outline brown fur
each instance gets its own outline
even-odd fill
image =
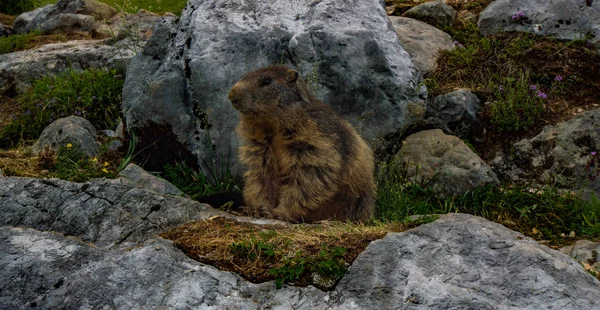
[[[245,175],[244,199],[249,214],[291,221],[308,222],[329,219],[360,221],[365,222],[373,216],[375,198],[374,163],[372,152],[365,142],[348,122],[334,112],[332,108],[313,97],[308,90],[307,85],[295,71],[283,66],[270,66],[244,75],[231,89],[229,97],[233,105],[242,115],[237,131],[246,144],[240,148],[240,158],[247,168]]]

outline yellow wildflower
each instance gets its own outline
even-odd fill
[[[107,173],[108,173],[108,170],[106,168],[102,168],[102,172]]]
[[[103,166],[104,164],[104,168],[105,167],[109,166],[109,163],[108,162],[104,162]]]
[[[68,143],[66,147],[69,149],[70,149],[74,146],[70,143]]]
[[[90,160],[95,163],[96,162],[98,161],[97,157],[95,157],[92,159]]]

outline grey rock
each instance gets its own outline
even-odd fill
[[[95,19],[91,16],[78,14],[74,14],[62,13],[50,17],[39,24],[36,29],[40,30],[43,33],[51,33],[57,31],[80,31],[89,32],[96,29]]]
[[[14,32],[19,34],[26,33],[29,31],[28,25],[34,20],[34,18],[40,14],[47,16],[48,13],[53,10],[54,6],[53,4],[48,4],[46,6],[34,9],[34,10],[20,14],[14,21],[13,26]]]
[[[112,37],[116,40],[120,40],[124,38],[129,38],[133,40],[138,40],[144,42],[148,40],[152,34],[155,24],[163,20],[174,20],[178,17],[171,13],[158,14],[141,9],[134,14],[125,12],[121,12],[115,15],[110,19],[103,22],[98,22],[97,27],[98,32],[103,33]]]
[[[600,274],[600,243],[587,240],[577,240],[574,244],[563,247],[559,250],[563,253],[569,256],[587,268],[596,272]]]
[[[85,183],[74,183],[56,179],[34,179],[9,177],[0,179],[0,220],[0,226],[16,226],[54,232],[77,237],[85,242],[90,242],[99,247],[108,248],[115,246],[125,246],[142,242],[157,234],[194,219],[204,219],[221,213],[208,206],[186,198],[169,195],[161,195],[153,191],[129,185],[129,182],[119,179],[98,179]]]
[[[528,182],[537,181],[544,184],[551,182],[560,188],[576,190],[582,190],[585,197],[590,197],[591,193],[600,198],[600,183],[598,179],[600,175],[600,137],[600,109],[585,112],[569,120],[554,126],[545,126],[541,133],[530,139],[525,139],[514,144],[510,154],[499,153],[492,162],[492,166],[501,178],[515,182]],[[591,154],[597,152],[595,156]]]
[[[538,244],[533,240],[497,224],[469,215],[455,214],[404,233],[391,233],[383,239],[372,243],[356,260],[333,292],[323,292],[313,287],[300,288],[285,286],[278,291],[272,282],[253,284],[232,273],[221,271],[188,258],[169,242],[159,238],[151,238],[127,248],[102,248],[75,238],[52,232],[6,226],[0,228],[0,279],[7,283],[0,292],[0,304],[11,309],[103,308],[107,305],[114,309],[166,308],[171,309],[466,309],[548,309],[556,307],[567,309],[593,309],[600,305],[600,283],[566,255]]]
[[[465,137],[469,135],[471,126],[477,122],[477,114],[482,110],[481,100],[468,89],[462,89],[435,97],[432,103],[428,104],[424,118],[421,125],[426,128],[435,128],[442,129],[445,133],[461,137]]]
[[[32,11],[19,15],[15,21],[14,27],[15,33],[26,33],[35,30],[40,30],[45,33],[50,33],[58,30],[67,31],[91,31],[96,29],[95,19],[109,19],[116,14],[116,10],[108,5],[94,0],[60,0],[55,4],[50,4]]]
[[[128,185],[144,188],[164,195],[184,196],[185,194],[172,184],[166,180],[155,176],[147,172],[140,167],[132,163],[130,163],[123,171],[119,172],[119,177]]]
[[[393,162],[410,181],[429,186],[442,197],[459,195],[487,184],[499,184],[498,179],[490,167],[462,141],[457,137],[445,134],[439,129],[420,131],[410,136],[403,141],[403,145],[399,152],[393,157]]]
[[[438,27],[443,27],[452,24],[456,16],[457,12],[453,8],[442,1],[438,0],[420,4],[412,8],[404,13],[403,16],[406,17],[413,18]]]
[[[91,41],[72,41],[64,43],[49,44],[35,49],[0,55],[0,94],[12,93],[12,97],[22,93],[30,88],[33,81],[43,76],[56,74],[71,68],[77,71],[85,69],[98,69],[102,68],[113,69],[124,68],[136,52],[127,48],[131,43],[125,40],[109,45],[106,41],[100,40]]]
[[[191,162],[195,167],[215,160],[218,167],[228,166],[234,176],[240,176],[242,168],[237,158],[239,142],[234,130],[240,117],[228,101],[227,94],[231,86],[245,73],[273,63],[282,63],[296,69],[308,80],[317,97],[337,108],[343,116],[352,123],[373,146],[382,147],[391,143],[383,138],[402,131],[422,117],[424,105],[417,92],[420,76],[406,52],[402,49],[385,13],[383,3],[364,0],[352,1],[326,0],[312,3],[305,1],[253,1],[242,4],[231,0],[192,0],[182,13],[178,24],[160,24],[142,53],[138,54],[130,64],[124,91],[123,104],[127,127],[140,138],[140,147],[153,144],[163,146],[146,149],[146,169],[162,169],[167,160]],[[210,126],[210,138],[205,129]],[[171,154],[162,155],[167,148]]]
[[[568,256],[539,244],[534,240],[504,227],[481,218],[462,214],[447,215],[434,222],[403,233],[389,233],[385,238],[371,243],[364,252],[360,254],[336,288],[344,303],[338,309],[352,305],[356,309],[533,309],[594,309],[600,307],[600,282],[589,274]]]
[[[0,37],[7,36],[11,35],[13,32],[13,28],[7,25],[1,24],[0,22]]]
[[[480,14],[478,25],[481,33],[487,35],[502,32],[508,32],[512,31],[525,32],[571,40],[584,39],[587,35],[590,41],[596,43],[600,42],[600,1],[566,0],[549,0],[545,1],[527,0],[495,0]],[[511,19],[519,11],[523,11],[523,17],[516,20]]]
[[[96,19],[108,20],[117,14],[117,10],[109,5],[95,0],[59,0],[56,4],[56,8],[58,12],[66,13],[79,14],[92,16]]]
[[[37,154],[47,146],[57,152],[61,146],[65,146],[70,143],[75,147],[88,156],[93,157],[99,153],[99,146],[96,141],[97,133],[93,125],[87,120],[81,117],[75,116],[64,117],[53,122],[45,128],[32,148],[33,153]]]
[[[423,74],[433,71],[437,66],[437,61],[440,51],[450,50],[455,47],[452,37],[446,33],[430,25],[411,18],[396,16],[390,16],[389,18],[400,40],[400,42],[404,50],[407,51],[415,65]]]

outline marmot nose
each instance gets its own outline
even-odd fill
[[[243,98],[243,90],[241,86],[237,84],[235,84],[231,89],[228,95],[228,97],[232,104],[235,108],[239,108]]]

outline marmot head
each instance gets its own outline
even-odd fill
[[[267,67],[261,68],[255,71],[244,74],[236,84],[231,89],[228,96],[234,108],[238,110],[242,115],[258,117],[262,116],[273,117],[277,117],[290,108],[304,103],[311,102],[311,97],[307,85],[302,79],[296,71],[281,65],[275,65]]]

